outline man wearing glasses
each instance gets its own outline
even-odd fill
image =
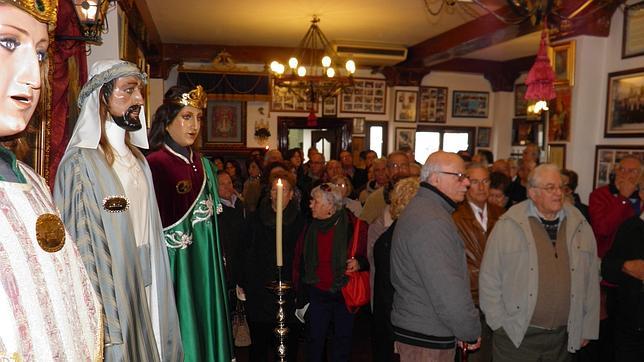
[[[528,177],[528,200],[515,205],[498,220],[487,242],[479,276],[479,291],[480,305],[493,332],[493,358],[494,362],[515,361],[570,361],[573,353],[585,346],[590,340],[599,338],[599,261],[596,255],[596,243],[590,226],[578,209],[564,202],[563,184],[558,166],[551,164],[544,164],[537,167]]]
[[[466,174],[464,161],[456,154],[439,151],[430,155],[422,169],[420,187],[416,195],[400,215],[394,231],[391,252],[391,281],[395,289],[391,319],[394,331],[395,344],[402,362],[415,361],[454,361],[457,340],[473,343],[472,348],[477,348],[480,331],[479,314],[472,301],[464,247],[451,215],[456,208],[456,203],[463,201],[470,182]]]

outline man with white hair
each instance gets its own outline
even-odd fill
[[[78,103],[81,110],[69,144],[56,175],[54,197],[65,224],[76,243],[94,288],[102,303],[105,320],[104,337],[106,361],[183,361],[183,352],[172,282],[161,222],[149,167],[145,158],[136,147],[148,148],[142,92],[146,77],[134,64],[119,60],[95,62],[90,72],[90,79],[81,90]]]
[[[463,201],[470,182],[466,174],[464,161],[456,154],[439,151],[430,155],[422,169],[420,189],[399,217],[393,236],[391,251],[391,281],[395,291],[391,316],[396,348],[401,357],[401,362],[414,361],[454,361],[457,340],[473,343],[480,337],[479,314],[472,301],[463,241],[458,232],[451,215],[456,208],[456,203]],[[478,342],[471,347],[478,348]]]
[[[493,331],[493,361],[570,361],[570,355],[586,345],[590,340],[599,338],[599,261],[596,254],[596,244],[591,227],[583,216],[575,207],[564,202],[563,184],[558,166],[551,164],[543,164],[534,169],[528,177],[528,200],[518,204],[505,213],[496,224],[487,242],[479,277],[479,301],[488,323]]]

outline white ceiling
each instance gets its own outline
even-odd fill
[[[474,19],[473,14],[484,15],[485,11],[466,0],[457,0],[457,4],[452,11],[442,11],[438,17],[431,16],[425,8],[426,1],[432,9],[439,9],[442,0],[235,0],[145,0],[164,43],[232,45],[239,46],[274,46],[295,47],[304,35],[314,14],[320,17],[320,27],[330,41],[363,41],[399,45],[409,47]],[[506,49],[501,44],[500,49],[479,50],[475,57],[480,59],[505,60],[536,53],[538,41],[532,46],[533,37],[519,41]],[[501,0],[483,0],[495,8],[505,2]]]

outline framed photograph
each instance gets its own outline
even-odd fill
[[[396,150],[400,149],[401,146],[406,145],[410,146],[412,150],[415,149],[415,136],[416,128],[408,128],[396,127],[395,130],[395,146],[394,144]]]
[[[478,127],[477,129],[476,142],[476,147],[479,148],[486,148],[490,147],[491,133],[491,128],[489,127]]]
[[[575,40],[570,41],[553,45],[548,50],[548,55],[555,74],[555,86],[560,86],[564,85],[569,86],[574,86],[575,60]]]
[[[604,137],[640,137],[644,136],[644,100],[640,93],[644,86],[644,68],[608,73],[608,84],[606,114]]]
[[[324,98],[322,106],[322,116],[325,117],[336,117],[337,115],[337,97],[333,96],[334,97],[328,97]]]
[[[541,119],[519,118],[513,118],[512,141],[512,146],[525,146],[526,144],[533,143],[538,145],[541,149],[544,144],[544,121]]]
[[[572,93],[570,87],[567,86],[563,87],[559,87],[555,89],[557,97],[549,102],[548,133],[548,142],[566,142],[570,141],[571,106],[571,97]]]
[[[384,79],[360,78],[354,78],[354,83],[353,87],[345,89],[341,95],[340,111],[344,113],[355,113],[382,114],[386,114],[386,83]]]
[[[622,52],[622,58],[626,58],[638,56],[644,54],[644,1],[642,1],[625,7],[624,14],[623,29]]]
[[[272,88],[272,93],[270,105],[270,111],[281,112],[293,112],[308,113],[310,110],[310,102],[307,102],[307,95],[302,92],[301,94],[295,89],[290,89],[273,85]],[[318,101],[313,104],[316,113],[318,109]]]
[[[561,169],[565,169],[566,153],[566,144],[549,144],[547,150],[547,162],[552,163],[556,165]]]
[[[228,148],[245,147],[246,141],[246,103],[241,101],[231,101],[209,100],[207,106],[204,139],[203,148],[213,148],[216,146],[222,146]]]
[[[527,115],[528,101],[524,99],[527,89],[527,85],[523,84],[515,84],[515,90],[514,94],[515,102],[514,112],[516,117],[523,117]]]
[[[596,145],[594,172],[593,189],[609,184],[616,164],[626,155],[633,155],[639,158],[644,164],[644,145]]]
[[[418,113],[418,121],[421,122],[442,123],[446,123],[448,88],[446,87],[420,87],[420,99]]]
[[[454,91],[453,94],[452,113],[452,117],[475,118],[488,118],[489,102],[489,92],[461,91]]]
[[[365,132],[365,118],[363,117],[356,117],[358,118],[353,118],[353,134],[356,135],[363,135]]]
[[[414,91],[408,91],[396,90],[395,95],[395,114],[394,121],[399,122],[407,122],[416,123],[416,112],[418,104],[418,92]]]

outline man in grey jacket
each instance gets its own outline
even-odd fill
[[[487,322],[494,331],[493,342],[493,361],[570,361],[571,355],[567,352],[574,352],[585,346],[589,340],[598,338],[599,320],[599,262],[596,252],[596,243],[591,227],[581,213],[574,206],[563,203],[563,185],[558,167],[552,164],[544,164],[537,167],[528,177],[528,195],[529,199],[516,205],[503,215],[496,224],[487,242],[479,277],[479,295],[480,305],[487,318]]]
[[[415,361],[454,361],[456,340],[474,343],[472,349],[478,348],[480,329],[479,315],[472,302],[463,241],[460,237],[451,216],[456,207],[456,203],[463,200],[469,184],[463,160],[456,154],[439,151],[430,155],[422,169],[421,184],[417,194],[400,215],[393,236],[391,254],[391,280],[395,290],[391,317],[397,348],[402,362]]]

